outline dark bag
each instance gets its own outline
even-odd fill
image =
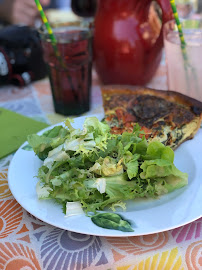
[[[0,84],[12,84],[20,86],[26,85],[33,81],[41,79],[45,77],[47,73],[46,70],[46,66],[43,59],[43,55],[39,35],[36,29],[25,26],[11,25],[4,28],[0,30]]]

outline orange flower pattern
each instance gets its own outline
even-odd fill
[[[34,270],[41,270],[41,268],[35,253],[33,250],[28,247],[21,244],[12,243],[10,242],[3,243],[5,244],[0,243],[0,269],[11,270],[25,269]]]
[[[186,253],[186,261],[188,269],[201,270],[202,268],[202,241],[198,241],[189,245],[189,246]]]
[[[11,197],[12,195],[9,189],[8,184],[7,177],[8,169],[6,168],[0,171],[0,199],[7,198]]]
[[[0,201],[0,239],[3,238],[7,237],[8,235],[12,233],[17,229],[20,224],[22,220],[23,213],[22,208],[16,201],[17,200],[11,199],[13,200]]]
[[[139,255],[159,249],[165,246],[168,241],[168,232],[162,232],[164,233],[159,233],[150,235],[133,237],[119,238],[107,238],[107,239],[111,245],[115,248],[119,249],[119,251],[124,251],[124,254],[128,254]]]

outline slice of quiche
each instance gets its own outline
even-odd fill
[[[105,86],[101,88],[102,92],[103,104],[105,115],[105,119],[111,128],[111,133],[121,134],[125,131],[132,132],[136,123],[138,123],[144,131],[146,138],[150,141],[158,140],[164,144],[169,146],[173,149],[175,149],[183,142],[194,137],[194,136],[200,127],[202,119],[202,103],[189,97],[173,91],[156,90],[142,87],[122,86]]]

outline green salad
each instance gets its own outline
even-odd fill
[[[174,153],[172,149],[157,141],[148,143],[138,124],[130,134],[126,132],[121,135],[111,134],[109,126],[105,123],[99,121],[95,116],[86,118],[82,129],[76,129],[72,127],[70,119],[67,119],[64,126],[56,126],[41,135],[34,134],[28,136],[28,142],[36,154],[43,162],[38,172],[38,181],[36,189],[39,199],[52,199],[64,206],[65,212],[69,210],[73,214],[79,213],[81,209],[86,213],[92,212],[95,213],[99,210],[103,210],[107,206],[111,207],[113,211],[118,207],[126,208],[125,201],[137,198],[150,197],[156,197],[187,185],[188,181],[188,175],[175,167],[174,162]]]

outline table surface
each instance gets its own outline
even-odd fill
[[[53,227],[39,220],[25,211],[16,201],[9,190],[7,178],[8,168],[13,155],[10,155],[0,160],[0,269],[35,269],[60,270],[64,269],[73,270],[82,269],[105,270],[109,269],[126,270],[138,269],[151,270],[157,269],[161,270],[196,269],[202,269],[202,218],[184,226],[171,230],[150,235],[125,238],[120,238],[98,237],[79,234]],[[13,86],[5,86],[0,88],[0,106],[32,118],[54,124],[62,121],[65,117],[54,113],[49,81],[47,78],[20,89]],[[102,100],[99,83],[95,72],[93,72],[92,101],[91,109],[86,115],[103,112]],[[153,88],[166,90],[167,86],[165,60],[162,62],[155,76],[148,86]]]

